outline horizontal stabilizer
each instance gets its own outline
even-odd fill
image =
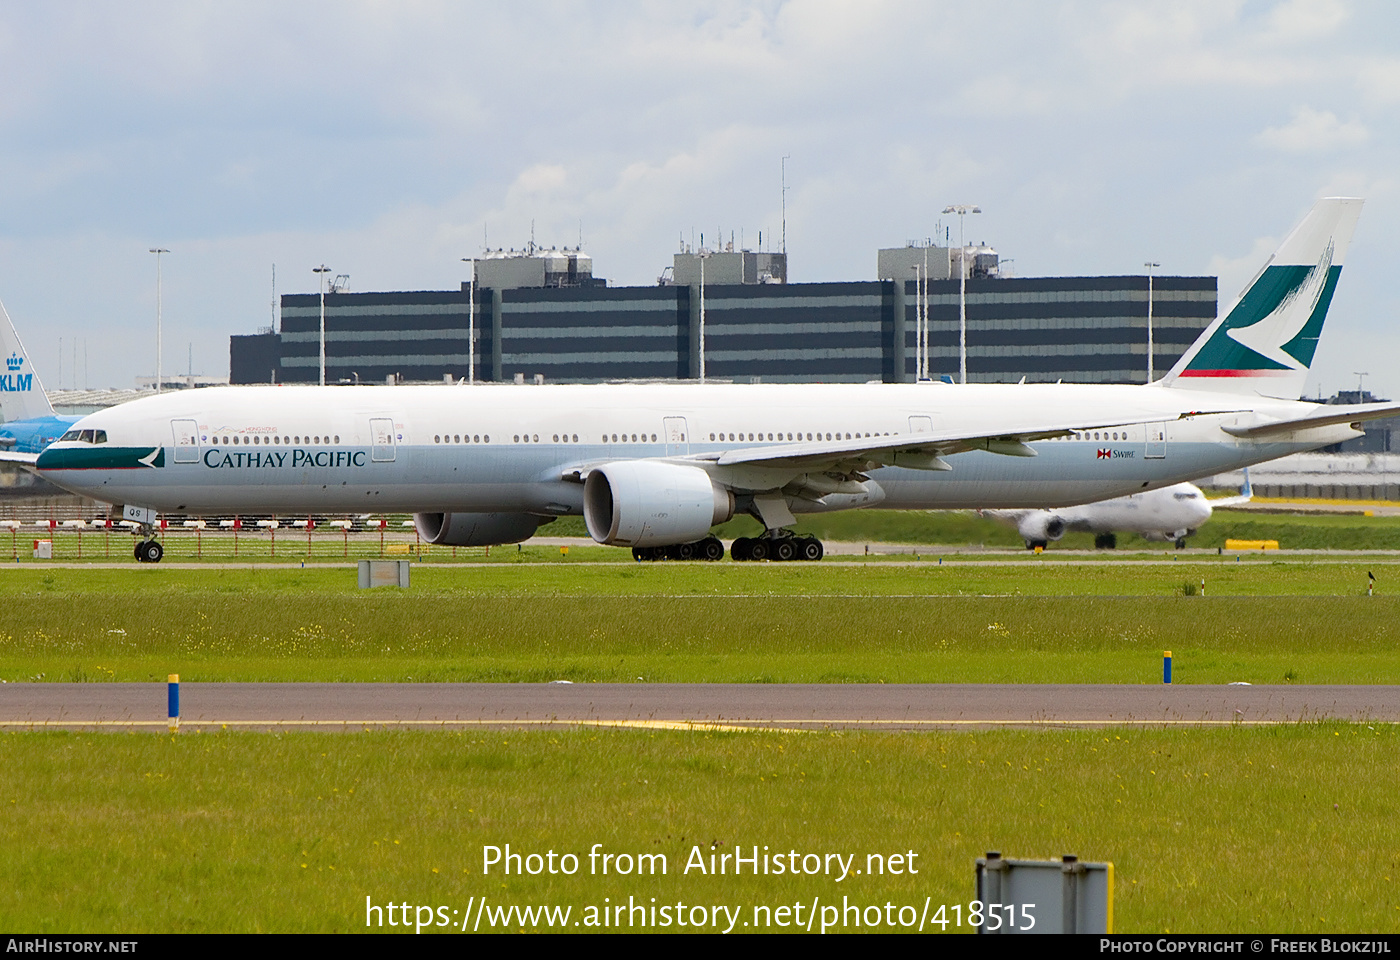
[[[1341,406],[1321,406],[1317,415],[1286,420],[1270,420],[1244,426],[1227,426],[1222,428],[1232,436],[1251,439],[1320,427],[1349,423],[1357,424],[1371,420],[1400,415],[1400,404],[1385,403]]]

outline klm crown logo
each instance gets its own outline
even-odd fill
[[[0,392],[28,392],[32,390],[33,374],[19,372],[24,364],[24,358],[13,352],[10,357],[6,359],[7,373],[0,375]]]

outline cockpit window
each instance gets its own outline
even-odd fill
[[[61,441],[95,443],[107,443],[107,433],[103,430],[87,430],[71,429],[63,434],[59,439]]]

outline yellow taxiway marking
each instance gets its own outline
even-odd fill
[[[673,720],[535,719],[374,720],[180,720],[180,728],[284,727],[362,728],[389,727],[432,728],[514,726],[574,726],[729,732],[771,731],[776,732],[813,732],[832,727],[880,728],[885,727],[918,728],[1007,726],[1036,727],[1268,726],[1331,722],[1393,725],[1400,721],[1367,719],[1359,720],[1323,718],[1269,720],[1255,719],[936,719],[915,720],[825,719],[784,719],[726,722]],[[127,727],[170,727],[169,720],[1,720],[0,729]]]

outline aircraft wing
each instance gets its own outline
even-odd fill
[[[1320,406],[1318,414],[1286,420],[1264,420],[1245,426],[1229,426],[1222,428],[1229,434],[1243,438],[1252,438],[1279,433],[1286,433],[1316,427],[1328,426],[1346,423],[1357,423],[1400,415],[1400,405],[1388,402],[1339,406]]]
[[[1080,431],[1130,426],[1136,423],[1159,422],[1162,418],[1156,417],[1151,420],[1098,422],[1073,424],[1027,423],[995,432],[939,431],[824,441],[806,441],[776,444],[694,455],[686,459],[712,462],[719,467],[747,466],[815,471],[845,468],[863,470],[884,466],[905,466],[918,469],[941,470],[952,469],[943,457],[974,450],[983,450],[1000,455],[1029,457],[1037,455],[1027,442],[1066,436]]]
[[[14,463],[30,467],[34,466],[38,458],[38,454],[11,451],[9,450],[0,449],[0,463]]]

